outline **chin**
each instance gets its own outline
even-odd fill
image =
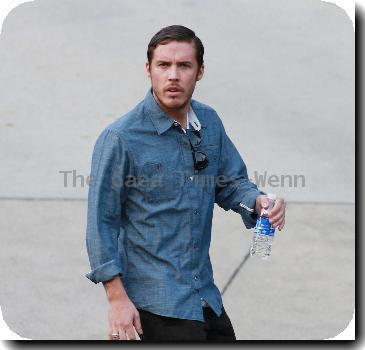
[[[185,106],[186,102],[182,102],[177,100],[175,101],[166,101],[168,102],[164,104],[169,108],[173,109],[177,109],[181,108]]]
[[[183,107],[186,103],[186,101],[182,101],[179,99],[163,98],[165,99],[160,100],[163,104],[164,105],[168,108],[175,109]]]

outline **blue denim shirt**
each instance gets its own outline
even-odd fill
[[[86,241],[91,270],[86,276],[95,283],[106,281],[119,275],[130,299],[137,307],[159,315],[178,318],[203,321],[202,297],[217,315],[221,315],[222,301],[220,292],[214,283],[212,268],[209,253],[214,202],[225,210],[232,210],[240,214],[246,227],[251,229],[255,224],[256,216],[253,212],[256,198],[261,192],[248,179],[246,167],[239,153],[227,135],[219,115],[210,107],[192,99],[191,106],[201,124],[201,142],[199,149],[208,156],[208,166],[199,172],[195,171],[188,135],[175,125],[173,119],[161,111],[150,90],[144,99],[131,111],[107,127],[97,139],[93,153],[89,187]]]

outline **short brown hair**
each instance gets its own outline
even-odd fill
[[[163,28],[154,35],[148,45],[147,58],[150,65],[153,57],[153,53],[157,46],[166,44],[172,41],[193,42],[195,47],[196,53],[196,59],[200,68],[204,62],[203,58],[204,54],[204,47],[201,41],[195,34],[195,32],[188,28],[181,25],[171,25]]]

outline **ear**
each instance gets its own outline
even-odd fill
[[[203,63],[200,68],[197,75],[196,81],[197,81],[201,80],[204,74],[204,63]]]
[[[145,67],[146,73],[149,78],[151,78],[150,66],[149,62],[146,62]]]

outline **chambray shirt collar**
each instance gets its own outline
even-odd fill
[[[174,120],[165,113],[160,107],[153,96],[151,88],[147,94],[144,100],[144,109],[146,114],[150,117],[153,124],[156,130],[159,135],[163,134],[166,131],[174,124]],[[200,122],[199,122],[198,118],[190,105],[189,116],[189,121],[192,125],[194,129],[200,130],[201,126]]]

